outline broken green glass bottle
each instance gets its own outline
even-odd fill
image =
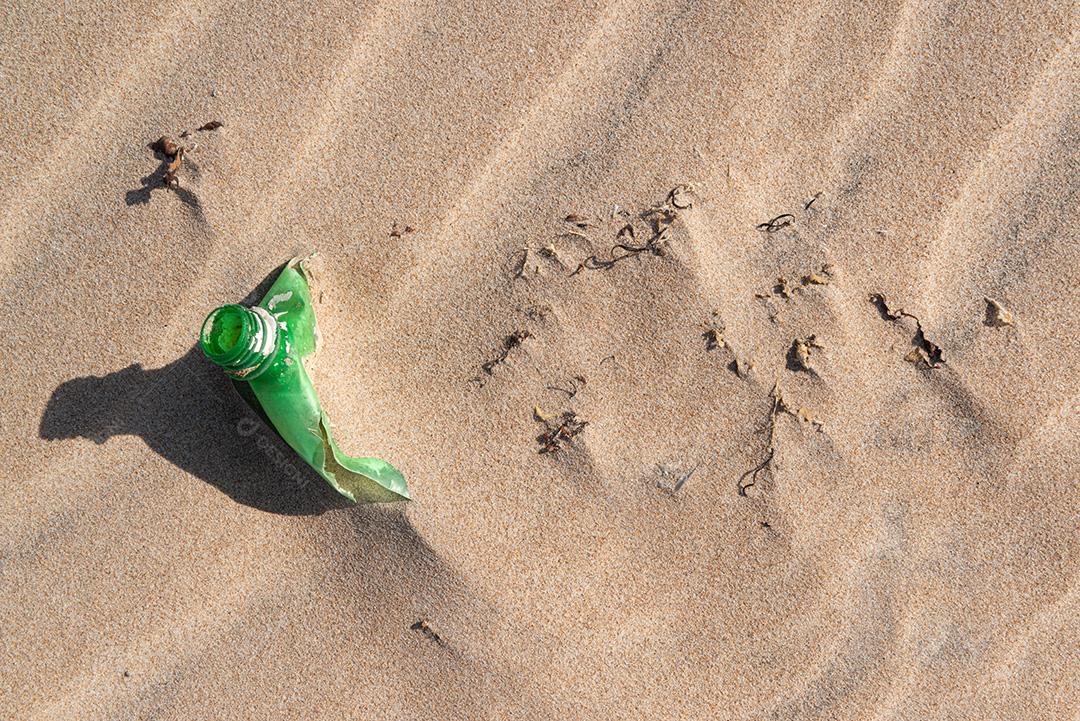
[[[316,320],[311,300],[310,275],[305,267],[310,257],[290,260],[258,305],[249,308],[236,304],[220,306],[207,316],[200,333],[200,345],[208,359],[223,368],[242,397],[282,438],[288,445],[341,495],[355,503],[376,503],[410,500],[404,476],[391,464],[376,458],[359,458],[345,455],[332,439],[328,417],[322,409],[315,389],[302,360],[316,350]]]

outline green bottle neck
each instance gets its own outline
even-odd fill
[[[209,314],[203,324],[200,334],[200,344],[207,358],[224,369],[227,374],[242,380],[252,380],[266,371],[272,363],[281,336],[276,319],[264,308],[257,306],[249,308],[234,303],[217,308]]]

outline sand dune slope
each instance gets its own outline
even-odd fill
[[[54,7],[21,1],[1,18],[0,224],[5,390],[0,405],[5,481],[0,521],[0,719],[1068,719],[1080,712],[1078,486],[1080,458],[1079,28],[1071,3],[837,2],[375,3],[191,2]],[[388,458],[406,473],[415,501],[403,506],[343,508],[249,414],[193,343],[210,308],[247,297],[289,256],[318,249],[318,311],[324,343],[311,369],[343,449]],[[172,191],[148,142],[186,130],[189,150]],[[540,436],[570,411],[586,426],[548,449]]]

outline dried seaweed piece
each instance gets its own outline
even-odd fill
[[[983,299],[987,302],[986,317],[986,324],[995,327],[1000,327],[1013,326],[1015,323],[1015,315],[1007,309],[999,302],[991,298],[987,297]]]
[[[216,121],[211,121],[196,129],[199,131],[213,131],[219,128],[225,126],[223,122],[214,120]]]
[[[923,352],[925,365],[930,368],[939,368],[944,362],[942,349],[934,343],[927,339],[920,323],[915,336],[914,341],[919,349]]]
[[[791,225],[795,219],[794,215],[788,213],[784,213],[756,226],[757,230],[768,233],[774,233]]]
[[[811,207],[819,198],[822,194],[820,190],[819,192],[815,194],[809,199],[804,203],[804,211],[809,211]]]
[[[573,276],[586,269],[591,270],[598,270],[611,268],[619,261],[647,252],[655,256],[663,256],[669,238],[667,227],[657,233],[644,244],[640,246],[636,246],[625,243],[615,243],[609,252],[610,259],[602,259],[594,254],[585,259],[570,275]]]
[[[748,489],[757,484],[758,474],[763,472],[767,474],[769,471],[769,466],[775,454],[775,449],[770,447],[764,459],[758,465],[744,473],[738,480],[737,485],[739,495],[746,498]],[[750,482],[745,482],[749,476]]]
[[[903,357],[906,361],[916,363],[921,362],[928,368],[933,369],[938,368],[944,364],[943,351],[940,347],[926,338],[924,330],[918,317],[901,308],[894,310],[890,307],[884,295],[877,293],[869,295],[869,301],[873,303],[884,320],[897,321],[903,318],[910,318],[916,322],[916,331],[912,340],[914,348]]]
[[[763,474],[767,477],[771,470],[771,464],[775,456],[776,448],[776,441],[777,419],[781,414],[788,414],[800,421],[809,423],[815,426],[817,430],[821,431],[823,423],[816,418],[813,413],[803,406],[794,411],[786,401],[777,380],[770,393],[771,405],[765,428],[767,434],[763,460],[755,466],[742,474],[736,483],[739,496],[747,496],[747,490],[757,484],[759,474]]]
[[[545,430],[536,437],[540,447],[538,453],[553,453],[558,451],[563,445],[582,432],[589,422],[578,419],[576,412],[568,410],[554,417],[544,414],[538,407],[534,407],[534,417],[545,425]]]
[[[640,214],[640,218],[651,222],[654,234],[658,235],[662,234],[671,227],[682,211],[692,207],[694,202],[693,190],[687,185],[679,185],[668,192],[663,203],[654,205]]]
[[[817,342],[815,334],[804,338],[798,338],[794,340],[789,353],[789,366],[795,370],[799,370],[813,373],[814,370],[811,365],[811,358],[815,349],[822,349],[825,347]]]
[[[667,201],[670,206],[677,210],[684,210],[692,207],[694,200],[691,189],[685,185],[678,185],[669,192]]]
[[[883,319],[897,321],[906,314],[902,309],[894,311],[890,308],[884,295],[876,293],[869,295],[869,301],[877,308]]]
[[[590,255],[569,274],[573,276],[584,270],[599,270],[611,268],[621,260],[644,253],[660,256],[664,255],[670,238],[670,230],[680,211],[692,206],[693,200],[689,186],[682,185],[670,190],[663,204],[656,205],[640,213],[638,217],[642,220],[648,221],[652,227],[652,236],[642,244],[637,243],[635,227],[632,223],[626,223],[617,232],[614,243],[608,252],[609,257],[603,258],[596,254]],[[587,218],[571,213],[564,219],[579,228],[594,227]],[[564,234],[581,237],[591,242],[590,238],[582,232],[570,230]],[[612,210],[612,220],[617,214],[616,210]]]
[[[748,489],[756,485],[759,474],[764,473],[768,475],[771,462],[775,456],[776,418],[786,404],[777,380],[770,393],[771,405],[765,429],[767,433],[767,441],[763,460],[754,467],[742,474],[737,482],[738,495],[746,497]],[[749,482],[745,481],[749,478]]]

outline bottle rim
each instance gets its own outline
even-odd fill
[[[224,369],[229,374],[237,378],[251,379],[263,371],[273,356],[277,343],[277,321],[268,311],[258,306],[248,308],[238,304],[230,304],[214,309],[204,320],[200,333],[200,345],[207,358]]]

